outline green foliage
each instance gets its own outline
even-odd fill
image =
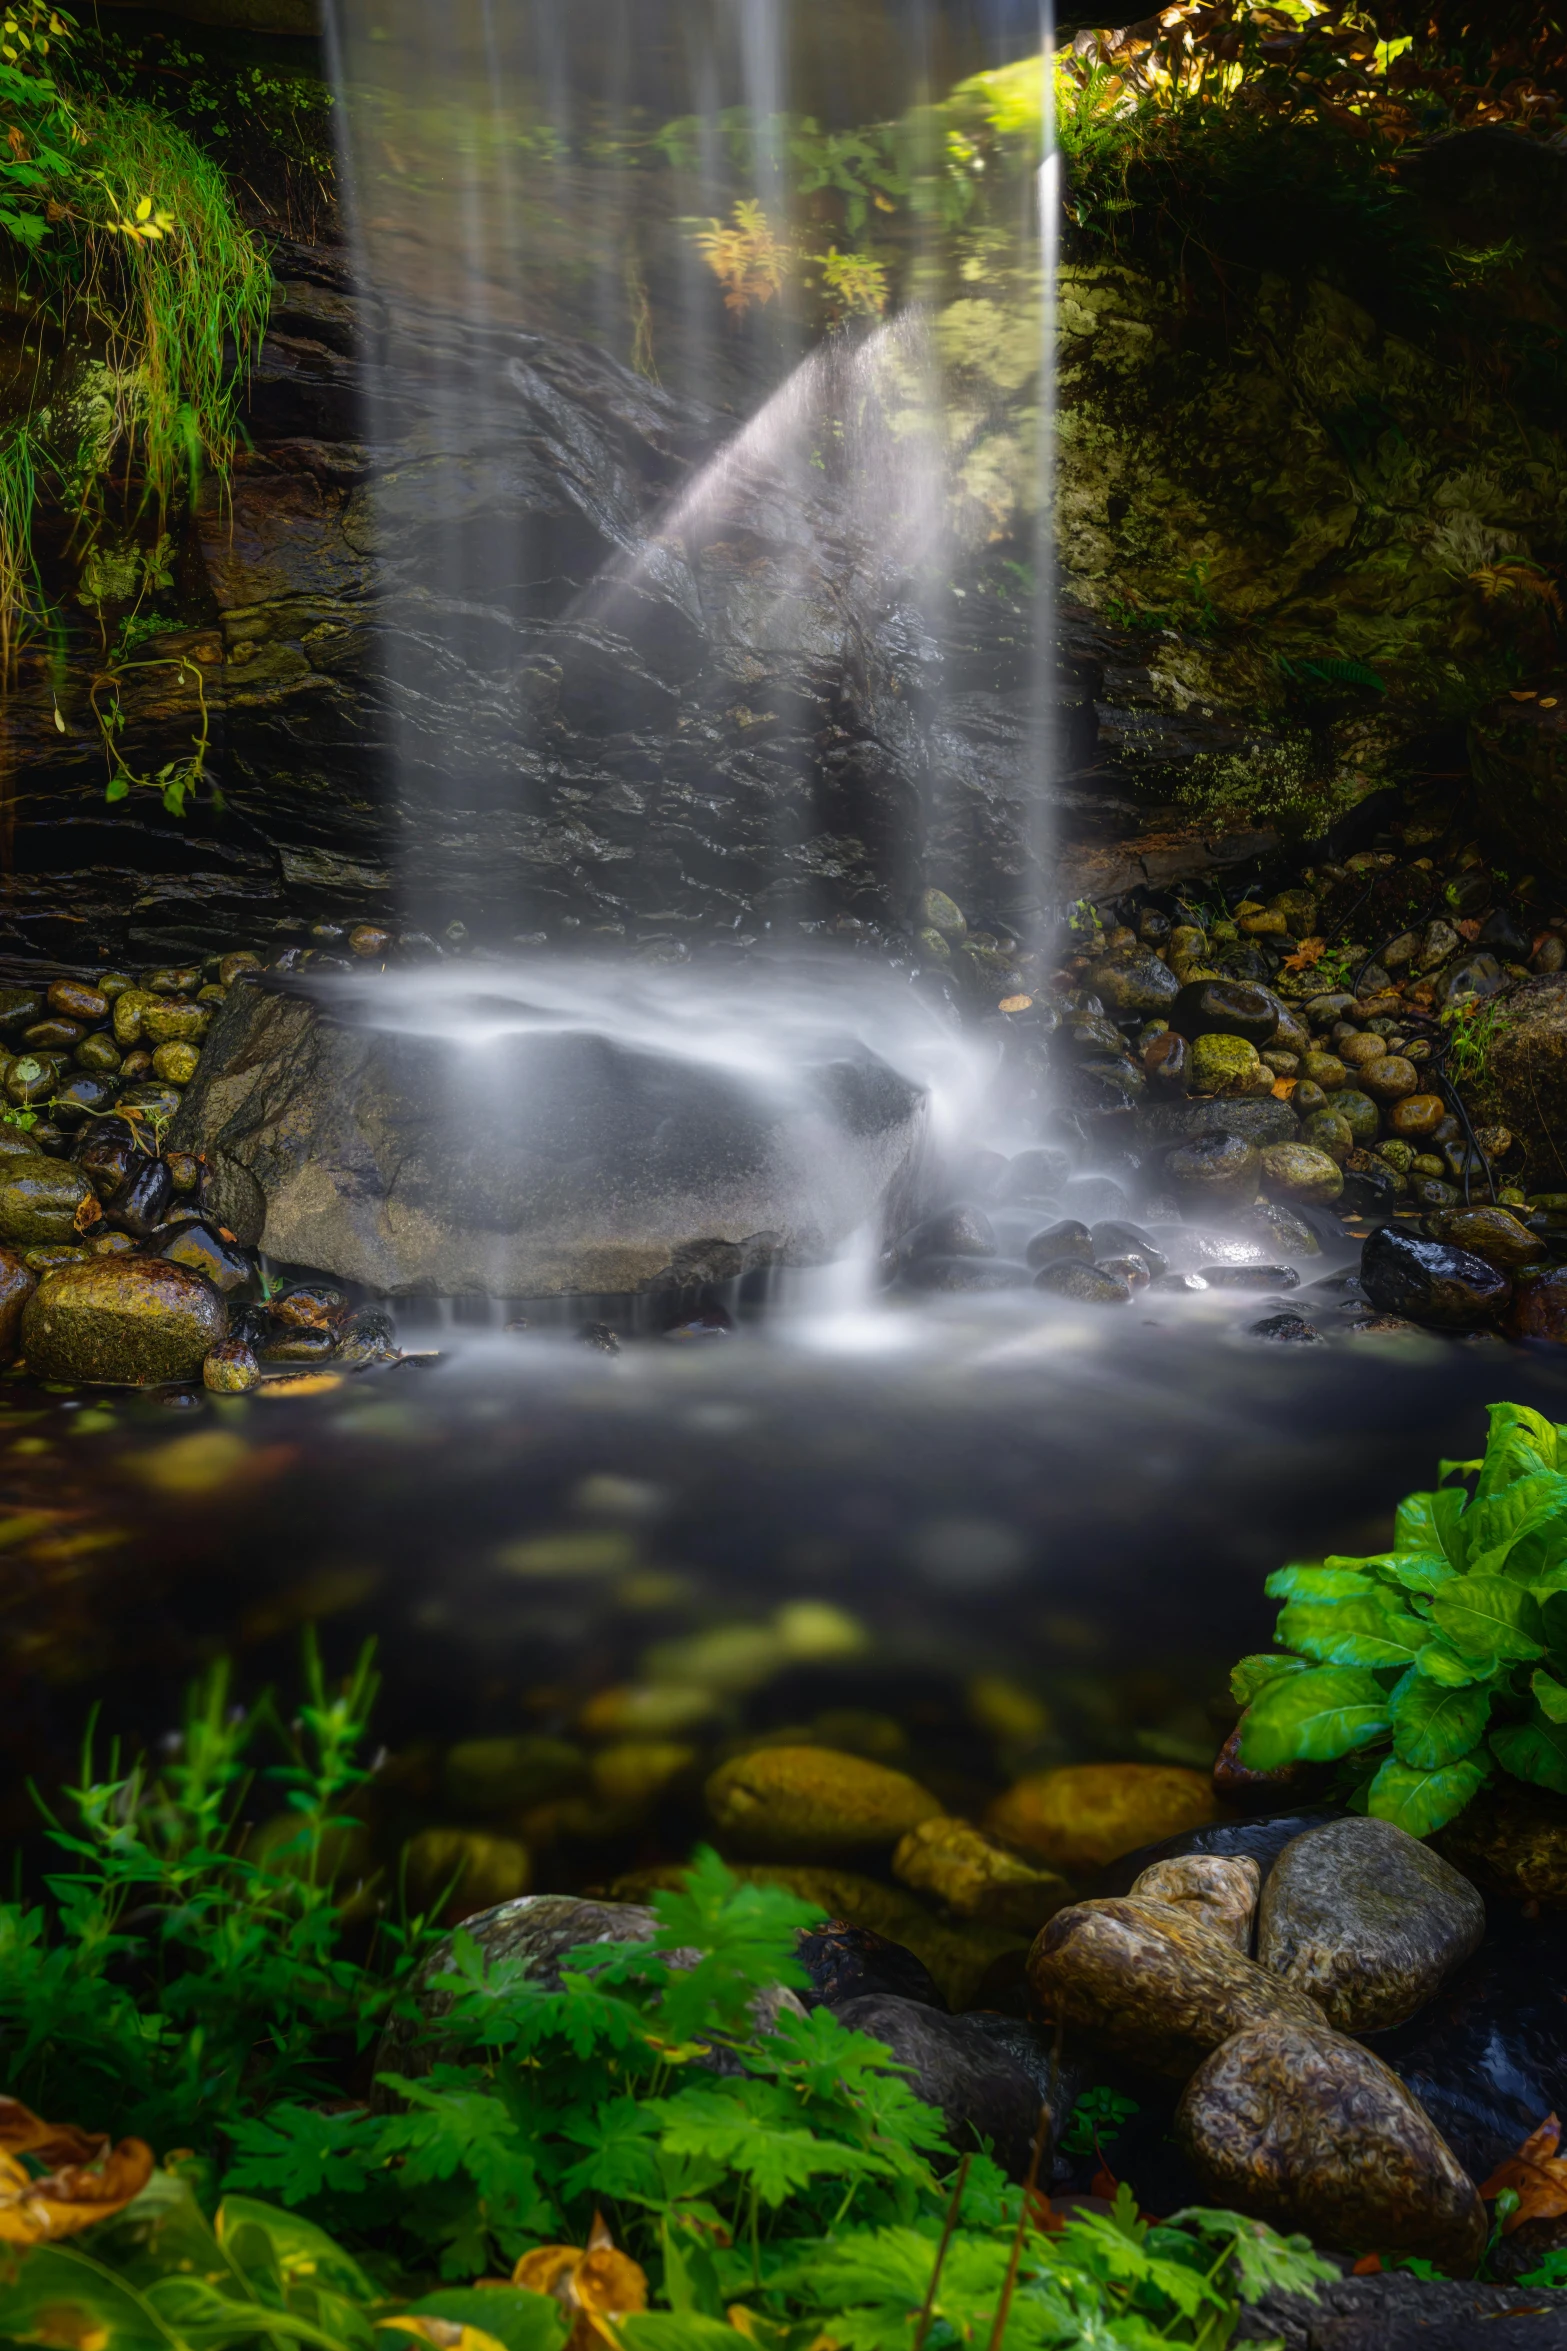
[[[1015,2346],[1225,2345],[1242,2306],[1274,2287],[1309,2293],[1334,2271],[1305,2245],[1234,2214],[1194,2210],[1150,2223],[1123,2188],[1112,2210],[1042,2233],[1034,2204],[976,2147],[955,2168],[941,2117],[915,2096],[885,2047],[781,1996],[802,1981],[794,1943],[820,1912],[780,1888],[740,1885],[711,1853],[700,1854],[678,1889],[655,1894],[652,1939],[570,1951],[550,1979],[485,1954],[460,1928],[436,1954],[409,1929],[373,1962],[344,1955],[341,1856],[375,1682],[367,1656],[335,1692],[307,1648],[305,1699],[271,1774],[294,1828],[263,1838],[265,1860],[235,1850],[254,1734],[282,1728],[270,1704],[238,1718],[221,1668],[193,1692],[177,1748],[158,1766],[84,1773],[47,1910],[0,1912],[0,2018],[13,2094],[182,2146],[113,2219],[0,2263],[0,2337],[66,2351],[224,2351],[255,2342],[365,2351],[389,2333],[475,2351],[559,2351],[570,2320],[559,2303],[492,2279],[540,2243],[584,2247],[600,2214],[626,2259],[642,2264],[653,2306],[605,2335],[637,2351],[697,2351],[745,2336],[783,2351],[806,2351],[823,2330],[846,2351],[963,2341]],[[374,2109],[343,2090],[365,2084],[357,2057],[391,2016],[406,2070],[383,2067]],[[1082,2102],[1080,2119],[1108,2133],[1129,2104],[1101,2091]],[[405,1992],[415,1957],[441,2011],[431,2024]]]
[[[1474,1477],[1473,1492],[1457,1482],[1407,1497],[1397,1512],[1392,1549],[1378,1556],[1285,1566],[1268,1578],[1267,1591],[1284,1602],[1277,1624],[1278,1653],[1243,1658],[1231,1678],[1234,1695],[1245,1708],[1240,1749],[1247,1764],[1268,1771],[1298,1760],[1353,1762],[1349,1784],[1360,1807],[1423,1837],[1457,1815],[1497,1770],[1533,1785],[1567,1793],[1567,1432],[1528,1406],[1492,1405],[1488,1445],[1482,1461],[1442,1464],[1442,1479]]]
[[[1137,2102],[1107,2087],[1097,2086],[1082,2093],[1076,2101],[1059,2143],[1061,2151],[1069,2155],[1089,2155],[1114,2142],[1126,2122],[1140,2110]]]

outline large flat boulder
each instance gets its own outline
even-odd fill
[[[752,1052],[715,1046],[712,1021],[618,1023],[602,1005],[562,1012],[559,969],[536,985],[486,973],[455,995],[439,981],[341,983],[328,995],[240,987],[223,1007],[171,1132],[171,1145],[208,1155],[224,1221],[244,1243],[392,1295],[626,1294],[731,1279],[758,1266],[827,1263],[860,1231],[901,1222],[913,1209],[928,1113],[924,1088],[827,1020],[773,1032],[759,1000]]]

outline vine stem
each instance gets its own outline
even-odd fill
[[[919,2314],[910,2351],[922,2351],[934,2312],[935,2299],[940,2277],[961,2208],[963,2194],[972,2160],[971,2154],[965,2154],[961,2160],[954,2189],[948,2205],[931,2275]]]
[[[1001,2296],[987,2351],[1000,2351],[1014,2293],[1031,2199],[1035,2194],[1044,2146],[1050,2128],[1051,2118],[1049,2105],[1042,2102],[1039,2125],[1035,2137]]]

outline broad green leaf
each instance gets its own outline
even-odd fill
[[[1421,1770],[1391,1756],[1379,1770],[1369,1789],[1367,1809],[1371,1816],[1390,1821],[1415,1837],[1427,1837],[1462,1811],[1490,1775],[1485,1758],[1466,1757],[1437,1769]]]
[[[1556,1725],[1537,1704],[1526,1722],[1503,1725],[1491,1733],[1489,1745],[1503,1769],[1520,1780],[1567,1794],[1567,1725]]]
[[[1468,1502],[1467,1491],[1459,1487],[1447,1487],[1408,1496],[1400,1505],[1396,1516],[1393,1552],[1397,1554],[1443,1554],[1456,1569],[1466,1564],[1462,1523]]]
[[[1378,1593],[1373,1598],[1332,1601],[1298,1601],[1287,1604],[1277,1621],[1276,1637],[1281,1643],[1320,1663],[1380,1668],[1406,1667],[1430,1638],[1428,1629],[1418,1618],[1399,1610],[1388,1595]]]
[[[1369,1562],[1380,1578],[1395,1583],[1404,1589],[1429,1595],[1452,1578],[1457,1571],[1442,1553],[1392,1553]]]
[[[1390,1729],[1389,1698],[1369,1672],[1343,1667],[1324,1667],[1274,1682],[1249,1709],[1241,1724],[1240,1754],[1247,1767],[1269,1771],[1296,1760],[1331,1760],[1368,1745]]]
[[[1525,1476],[1473,1504],[1465,1521],[1468,1571],[1475,1575],[1498,1573],[1509,1562],[1515,1547],[1567,1516],[1567,1479],[1552,1472]]]
[[[1543,1626],[1538,1605],[1524,1587],[1505,1577],[1475,1575],[1458,1578],[1432,1596],[1431,1613],[1442,1632],[1464,1653],[1474,1657],[1531,1659],[1543,1655]]]
[[[1541,1609],[1543,1632],[1549,1654],[1567,1664],[1567,1589],[1548,1592],[1541,1600]]]
[[[1272,1682],[1285,1676],[1309,1670],[1305,1659],[1281,1651],[1250,1654],[1237,1662],[1230,1673],[1230,1691],[1238,1705],[1247,1706]]]
[[[307,2281],[366,2302],[374,2298],[375,2289],[358,2263],[321,2228],[296,2213],[243,2195],[229,2194],[220,2203],[214,2225],[218,2242],[240,2270],[248,2275],[256,2241],[245,2234],[253,2230],[264,2243],[270,2262],[286,2282]]]
[[[1367,1597],[1373,1595],[1376,1587],[1358,1562],[1331,1561],[1320,1565],[1290,1564],[1270,1574],[1264,1588],[1268,1596],[1286,1599],[1336,1600]]]
[[[1429,1640],[1414,1660],[1417,1671],[1433,1682],[1451,1688],[1460,1688],[1491,1678],[1497,1669],[1493,1663],[1465,1657],[1443,1639]]]
[[[442,2319],[486,2333],[504,2346],[504,2351],[559,2351],[572,2327],[571,2314],[552,2297],[514,2287],[450,2287],[432,2293],[403,2307],[398,2316]],[[380,2339],[392,2351],[401,2340],[407,2351],[420,2351],[417,2341],[411,2336],[398,2337],[390,2328]]]
[[[1391,1707],[1394,1755],[1403,1763],[1428,1772],[1457,1761],[1479,1743],[1488,1722],[1492,1700],[1491,1690],[1484,1684],[1461,1688],[1444,1687],[1414,1671],[1394,1690]]]
[[[1531,1678],[1531,1686],[1534,1697],[1545,1716],[1554,1724],[1567,1724],[1567,1687],[1543,1668],[1536,1668]]]
[[[1525,1405],[1505,1403],[1492,1404],[1488,1411],[1489,1432],[1486,1452],[1477,1488],[1477,1498],[1485,1496],[1510,1479],[1537,1469],[1553,1471],[1558,1467],[1557,1430],[1543,1414]]]
[[[71,2246],[43,2246],[33,2249],[0,2285],[0,2336],[14,2342],[56,2346],[58,2351],[82,2351],[91,2344],[95,2351],[170,2351],[171,2333],[138,2292],[100,2263]]]

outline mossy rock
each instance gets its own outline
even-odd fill
[[[1073,1896],[1067,1880],[966,1821],[938,1816],[919,1825],[899,1842],[892,1859],[893,1875],[964,1921],[980,1921],[1031,1936]]]
[[[840,1750],[801,1745],[759,1748],[727,1760],[709,1777],[705,1792],[708,1812],[720,1836],[737,1850],[798,1860],[875,1847],[889,1849],[909,1830],[944,1810],[939,1801],[908,1775]]]
[[[75,1218],[83,1203],[94,1195],[85,1177],[75,1164],[39,1154],[9,1156],[0,1161],[0,1241],[18,1249],[76,1242]]]
[[[1070,1876],[1085,1877],[1144,1845],[1205,1825],[1218,1815],[1209,1777],[1178,1765],[1128,1762],[1069,1765],[1024,1777],[991,1806],[985,1825],[994,1833]]]
[[[158,1258],[102,1257],[66,1266],[45,1279],[26,1304],[20,1334],[29,1369],[42,1378],[120,1385],[147,1385],[200,1378],[205,1355],[227,1332],[227,1310],[218,1292],[198,1274]]]
[[[1245,1037],[1226,1034],[1200,1035],[1192,1045],[1192,1089],[1199,1094],[1246,1096],[1271,1092],[1272,1076],[1260,1060],[1255,1045]]]

